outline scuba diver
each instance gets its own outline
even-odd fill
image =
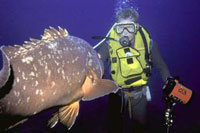
[[[116,21],[104,39],[93,48],[98,52],[98,53],[103,62],[104,62],[105,70],[104,78],[112,79],[122,88],[116,93],[110,93],[108,100],[108,129],[110,133],[129,132],[139,133],[146,132],[146,125],[147,101],[152,99],[149,91],[148,82],[151,75],[152,64],[157,68],[162,78],[164,83],[170,75],[169,71],[161,56],[157,46],[155,42],[151,39],[150,35],[143,26],[137,23],[139,16],[137,12],[134,8],[123,8],[116,13]],[[124,122],[127,122],[125,118],[125,114],[128,114],[128,118],[131,122],[129,127],[124,128]]]

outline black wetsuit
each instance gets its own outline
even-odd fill
[[[134,93],[141,92],[145,86],[138,86],[140,87],[130,88],[126,88],[126,90],[121,90],[116,93],[116,94],[112,93],[109,95],[108,106],[108,127],[109,133],[114,133],[131,132],[135,132],[139,133],[146,132],[145,130],[146,118],[146,112],[147,102],[146,97],[144,93],[139,93],[140,95],[136,97],[132,97],[128,99],[125,97],[125,93],[123,92],[130,92]],[[162,58],[156,44],[152,42],[152,60],[153,66],[156,66],[164,82],[170,75],[170,74],[167,67]],[[104,63],[105,70],[104,74],[104,78],[111,79],[110,68],[111,62],[110,62],[108,45],[108,41],[104,41],[100,46],[96,48],[96,50],[101,56],[101,58]],[[127,119],[125,118],[126,123],[123,121],[126,114],[126,115],[130,113],[130,107],[131,107],[131,113],[132,115],[130,121],[132,121],[127,123]],[[127,104],[129,104],[129,110],[128,108],[127,108]],[[129,112],[129,113],[123,113],[125,112]],[[128,103],[128,101],[132,102]]]

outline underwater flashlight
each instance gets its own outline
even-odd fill
[[[188,88],[184,86],[180,83],[178,78],[174,78],[170,77],[171,78],[168,78],[163,87],[163,92],[165,95],[166,106],[164,118],[165,118],[165,120],[164,127],[165,125],[167,129],[167,133],[169,133],[169,128],[171,127],[174,120],[175,116],[173,108],[174,107],[176,103],[174,102],[178,102],[184,104],[188,104],[191,100],[193,96],[193,91]]]
[[[180,83],[179,83],[178,79],[174,78],[168,78],[163,88],[163,91],[165,95],[169,98],[175,100],[173,101],[177,101],[183,104],[185,104],[189,103],[189,102],[191,99],[193,94],[192,90],[191,90],[188,88],[184,86]]]

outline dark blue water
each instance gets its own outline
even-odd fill
[[[176,117],[172,132],[177,133],[181,132],[189,133],[187,132],[195,133],[199,132],[200,122],[199,118],[200,106],[199,102],[200,100],[200,86],[199,82],[200,72],[199,68],[200,64],[200,19],[199,8],[200,2],[197,0],[169,0],[165,1],[157,0],[136,0],[136,6],[140,15],[139,20],[140,24],[147,28],[151,35],[153,40],[157,42],[163,57],[170,70],[172,76],[179,76],[184,85],[195,91],[195,97],[190,106],[178,105],[175,107]],[[51,26],[55,27],[60,26],[67,29],[71,35],[80,37],[89,42],[92,46],[99,42],[96,40],[92,40],[90,36],[97,35],[105,35],[114,22],[114,17],[116,6],[116,0],[103,0],[99,1],[89,0],[50,0],[36,0],[32,1],[22,0],[14,1],[0,0],[0,45],[6,45],[21,44],[30,37],[40,39],[40,35],[43,34],[43,30]],[[70,132],[102,133],[107,132],[106,121],[107,115],[106,117],[107,96],[88,102],[81,102],[80,113],[74,126]],[[149,110],[150,131],[159,132],[163,132],[164,130],[162,126],[162,115],[164,108],[164,101],[162,101],[162,83],[158,73],[155,68],[151,82],[152,100],[149,104]],[[63,132],[67,130],[63,125],[57,125],[55,129],[50,130],[44,125],[46,125],[45,121],[50,117],[51,111],[37,115],[23,125],[18,127],[13,131],[24,132]]]

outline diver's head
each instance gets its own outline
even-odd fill
[[[138,16],[139,16],[136,10],[132,8],[122,8],[124,9],[120,9],[116,14],[116,24],[115,29],[116,33],[120,35],[120,37],[128,37],[130,41],[134,40],[135,36],[135,34],[137,31],[139,27],[138,23],[137,25]]]
[[[122,8],[116,12],[116,22],[118,22],[122,19],[128,19],[134,22],[138,22],[137,21],[139,17],[139,15],[137,11],[133,8]]]

